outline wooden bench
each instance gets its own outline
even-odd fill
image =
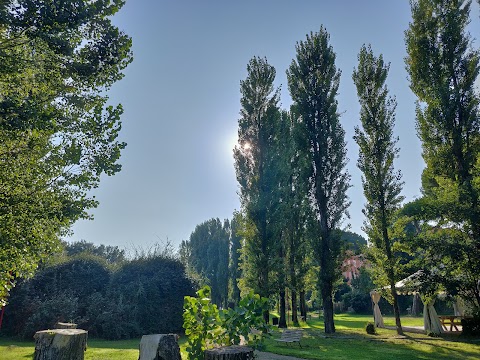
[[[303,334],[303,330],[295,329],[286,329],[281,333],[281,337],[278,339],[274,339],[275,341],[284,342],[288,344],[291,343],[298,342],[298,343],[301,348],[301,344],[300,341]]]

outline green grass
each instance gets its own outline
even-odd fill
[[[370,359],[374,360],[381,359],[391,360],[414,359],[430,359],[434,360],[453,359],[480,359],[480,339],[470,339],[459,336],[444,336],[440,338],[432,338],[422,334],[407,333],[405,337],[397,337],[395,330],[378,329],[378,335],[366,335],[365,328],[367,322],[372,321],[372,316],[341,314],[335,316],[336,333],[330,336],[325,336],[323,329],[323,319],[315,318],[301,324],[305,331],[301,348],[296,344],[289,345],[277,342],[272,339],[266,340],[266,351],[308,359],[329,359],[333,360]],[[107,341],[95,339],[88,339],[88,348],[85,355],[85,360],[137,360],[140,339],[117,341]],[[34,345],[32,341],[20,341],[0,337],[0,360],[9,360],[32,359],[34,350]],[[401,325],[410,326],[420,326],[424,323],[422,318],[403,317]],[[185,346],[185,338],[181,338],[180,343],[183,359],[186,359]],[[394,326],[394,319],[390,317],[385,317],[385,325]],[[278,330],[274,330],[273,338],[279,338]]]
[[[368,359],[384,359],[388,360],[407,359],[480,359],[480,339],[467,339],[456,335],[444,336],[440,338],[432,338],[423,334],[407,333],[405,337],[398,337],[395,330],[377,329],[378,335],[366,335],[365,325],[373,320],[372,316],[341,314],[335,316],[336,334],[325,336],[323,329],[323,319],[314,318],[306,323],[300,323],[306,332],[301,342],[302,348],[296,344],[288,344],[280,343],[270,339],[266,341],[266,351],[308,359],[330,359],[335,360]],[[423,318],[403,317],[402,326],[423,326]],[[394,319],[386,316],[385,321],[386,326],[394,326]],[[273,337],[277,338],[281,335],[276,331]]]
[[[137,360],[139,356],[139,349],[140,339],[136,339],[115,341],[109,341],[89,338],[88,341],[87,350],[85,353],[85,360]],[[32,359],[34,352],[34,345],[33,341],[21,341],[8,338],[0,338],[0,360],[9,360]],[[186,338],[181,338],[179,342],[181,349],[183,359],[186,359],[185,346]]]

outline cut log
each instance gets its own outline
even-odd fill
[[[175,334],[155,334],[151,335],[143,335],[140,344],[140,349],[139,360],[181,360],[180,349],[177,341],[179,337]]]
[[[56,329],[75,329],[77,328],[77,324],[73,323],[68,323],[58,322],[55,326]]]
[[[39,331],[34,335],[35,343],[35,347],[34,360],[84,360],[84,352],[86,351],[87,343],[87,339],[88,331],[77,329],[55,329],[53,330],[45,330]]]
[[[236,346],[231,346],[221,347],[213,349],[207,350],[205,352],[205,360],[250,360],[254,359],[254,351],[252,348],[245,346],[238,346],[234,345]]]

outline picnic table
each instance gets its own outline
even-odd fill
[[[443,328],[446,331],[448,331],[452,332],[454,328],[455,330],[456,331],[460,331],[457,326],[457,325],[461,325],[461,319],[465,317],[463,316],[449,315],[440,315],[439,318]],[[448,327],[447,327],[449,324],[449,330]]]

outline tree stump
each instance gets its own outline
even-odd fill
[[[207,350],[205,352],[205,360],[250,360],[254,359],[254,351],[252,348],[245,346],[238,346],[234,345],[236,346],[231,346],[221,347],[213,349]]]
[[[140,349],[139,360],[181,360],[180,349],[177,342],[178,336],[175,334],[155,334],[151,335],[143,335],[140,344]]]
[[[39,331],[34,335],[35,343],[35,347],[34,360],[83,360],[87,345],[87,339],[88,331],[77,329],[55,329],[53,330],[45,330]]]
[[[55,326],[56,329],[75,329],[77,328],[77,324],[73,323],[68,323],[58,322]]]

